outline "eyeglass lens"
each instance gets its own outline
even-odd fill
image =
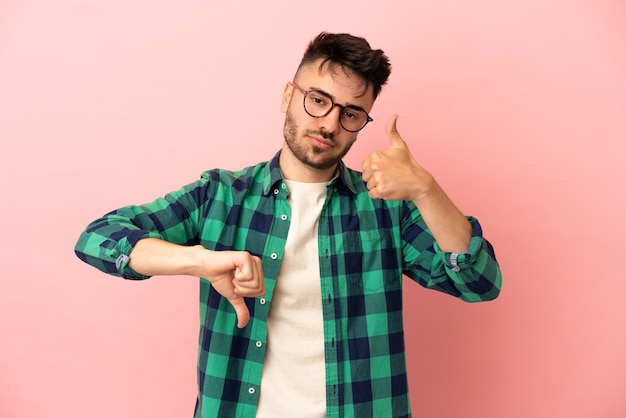
[[[315,91],[308,91],[304,97],[304,107],[308,114],[314,117],[321,117],[325,116],[331,112],[334,106],[340,106],[333,103],[331,99],[328,97]],[[368,123],[368,116],[366,112],[362,110],[350,107],[345,107],[341,106],[340,122],[343,128],[347,130],[347,131],[356,132],[363,128]]]

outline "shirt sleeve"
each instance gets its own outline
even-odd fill
[[[146,238],[158,238],[170,242],[183,245],[195,245],[198,241],[199,215],[203,206],[207,200],[208,176],[203,175],[202,179],[146,204],[127,206],[113,211],[90,223],[80,236],[75,247],[75,253],[83,261],[108,274],[136,280],[147,279],[149,276],[139,274],[129,267],[130,254],[137,241]]]
[[[417,209],[413,207],[406,218],[410,220],[404,222],[402,229],[404,268],[403,273],[425,287],[446,293],[468,302],[485,301],[495,299],[499,294],[502,280],[501,271],[492,246],[483,236],[482,229],[478,220],[471,216],[467,218],[472,226],[472,235],[467,253],[455,253],[442,251],[429,231]]]

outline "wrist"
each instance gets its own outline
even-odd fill
[[[426,202],[439,199],[443,192],[439,185],[434,179],[435,178],[430,177],[427,181],[421,180],[420,182],[419,180],[415,182],[416,186],[416,190],[413,191],[412,196],[410,200],[414,202],[418,208]]]
[[[186,247],[185,264],[185,274],[188,275],[198,277],[202,277],[206,274],[205,269],[206,259],[208,250],[201,245],[194,245],[196,246]]]

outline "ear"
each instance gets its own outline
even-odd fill
[[[293,84],[289,82],[288,82],[285,87],[283,94],[280,108],[283,113],[286,113],[287,110],[292,97],[293,89]]]

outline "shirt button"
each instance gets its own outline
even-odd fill
[[[262,346],[262,342],[261,341],[257,341],[256,343],[256,347],[260,348]]]
[[[288,215],[284,214],[282,216],[281,214],[281,218],[283,221],[287,220],[287,216]]]
[[[255,389],[251,387],[251,388],[248,389],[248,391],[250,394],[254,394],[255,393]]]
[[[276,258],[278,257],[276,253],[272,253],[270,257],[274,260],[278,259]]]
[[[266,300],[265,298],[261,298],[260,300],[259,298],[259,303],[262,305],[266,304]]]
[[[284,190],[286,188],[286,184],[284,183],[282,183],[281,186]]]
[[[274,189],[274,193],[276,196],[279,192],[279,190],[278,189]]]

